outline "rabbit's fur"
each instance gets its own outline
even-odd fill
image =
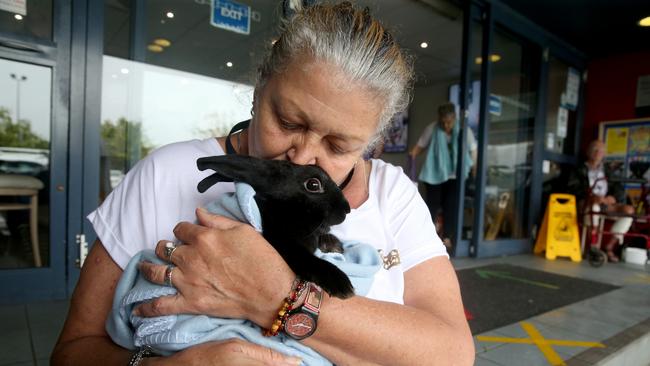
[[[253,157],[237,155],[202,157],[196,161],[199,170],[213,169],[215,173],[202,180],[197,187],[201,194],[217,182],[243,182],[252,186],[256,193],[254,197],[261,214],[263,235],[284,259],[291,269],[302,279],[316,283],[332,296],[346,298],[353,295],[353,287],[347,275],[336,266],[314,255],[316,248],[320,248],[323,252],[342,251],[342,245],[335,236],[328,234],[331,226],[343,222],[350,207],[341,190],[320,167],[313,165],[297,165],[287,161],[258,159]]]

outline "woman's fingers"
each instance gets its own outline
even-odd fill
[[[179,266],[185,263],[185,249],[182,244],[174,244],[173,242],[166,240],[162,240],[157,243],[155,248],[155,252],[157,256],[163,260],[176,265]]]
[[[261,362],[266,365],[282,365],[293,366],[300,365],[301,359],[296,357],[286,356],[278,352],[268,348],[251,343],[239,340],[233,340],[226,341],[225,347],[229,347],[231,351],[242,353],[250,358]]]
[[[223,216],[213,214],[209,212],[203,208],[199,207],[196,211],[197,218],[200,224],[207,227],[214,228],[222,230],[226,230],[231,229],[243,223]]]
[[[162,285],[171,285],[175,287],[174,285],[182,282],[183,274],[180,268],[178,268],[173,265],[160,265],[149,262],[141,262],[138,267],[139,270],[144,277],[151,282]]]
[[[134,314],[143,317],[153,317],[183,313],[188,313],[187,306],[184,301],[184,298],[179,294],[171,296],[158,297],[149,302],[143,303],[134,308]]]

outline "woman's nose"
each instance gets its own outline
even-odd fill
[[[315,146],[315,143],[307,141],[301,141],[293,144],[293,146],[288,150],[287,154],[288,160],[295,164],[302,165],[315,165],[317,162],[317,146]]]

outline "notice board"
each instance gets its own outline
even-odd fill
[[[623,178],[632,178],[636,179],[641,178],[634,171],[640,167],[650,164],[650,118],[635,119],[601,122],[599,126],[599,139],[605,143],[606,149],[606,155],[604,163],[619,176]],[[636,183],[626,183],[625,186],[628,196],[633,200],[640,194],[640,184]],[[650,182],[650,169],[647,169],[642,177],[646,182]]]

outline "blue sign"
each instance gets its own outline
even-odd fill
[[[250,6],[242,4],[229,0],[213,0],[212,2],[211,25],[234,32],[248,35],[250,31],[251,10]]]
[[[489,113],[497,116],[500,116],[502,111],[502,102],[501,97],[491,94],[489,100]]]

